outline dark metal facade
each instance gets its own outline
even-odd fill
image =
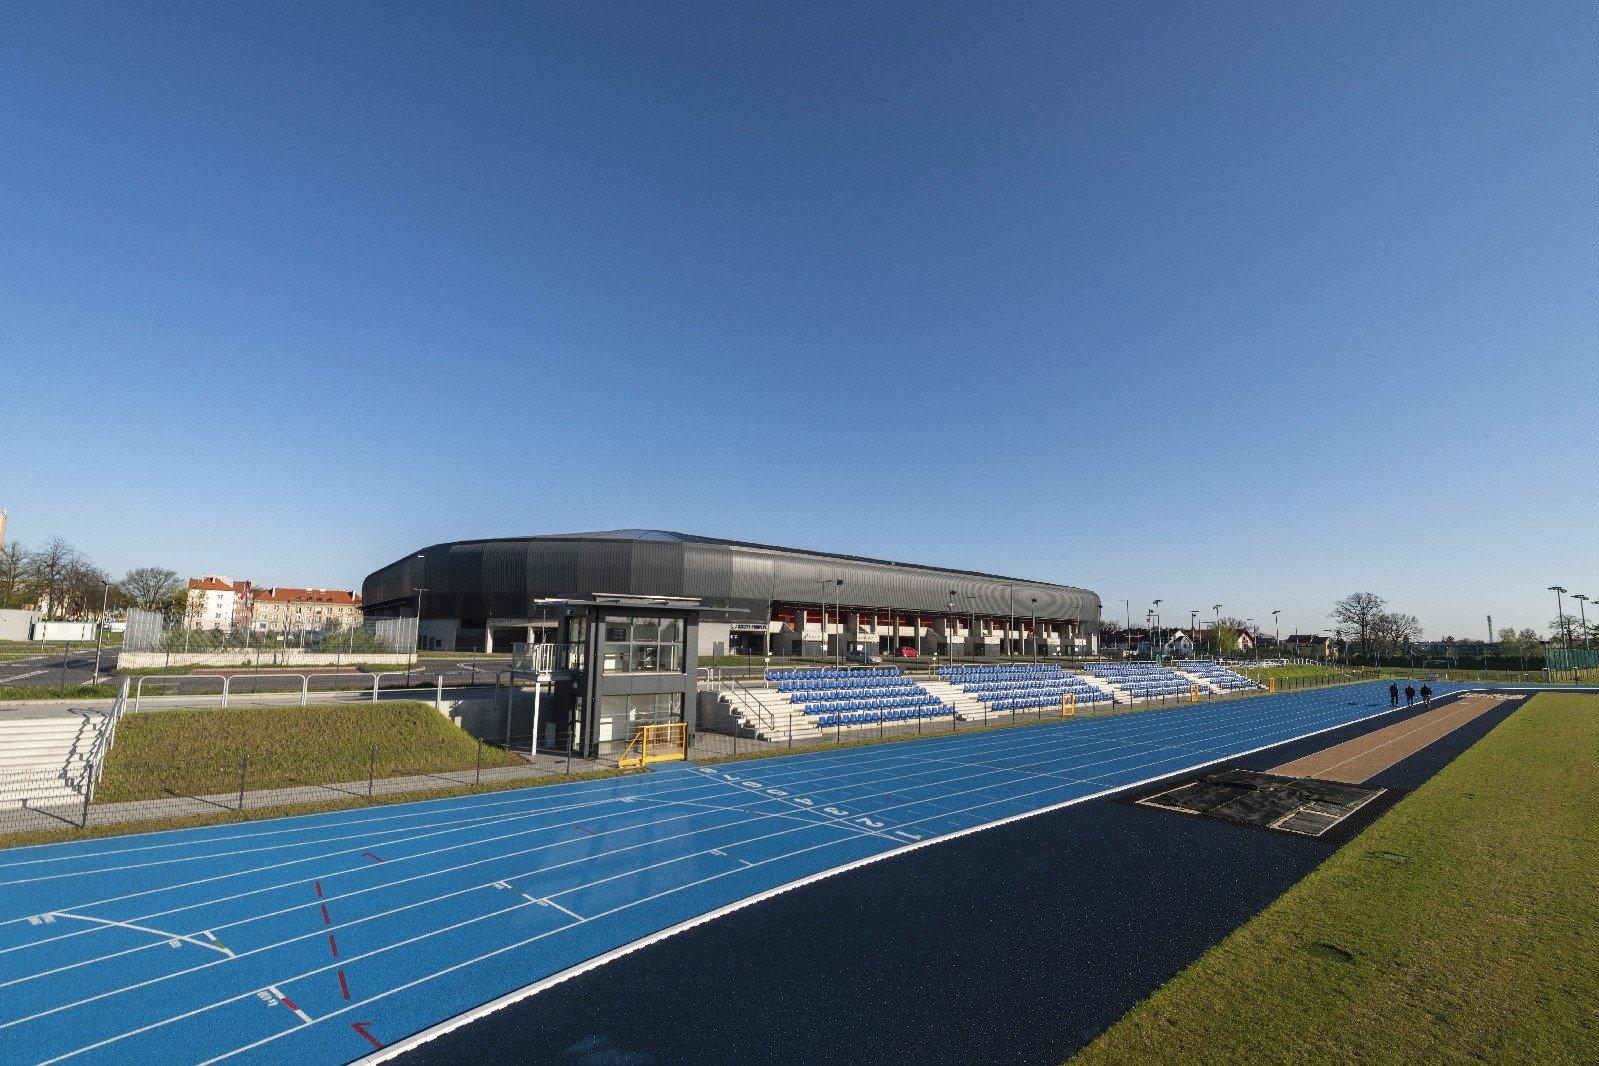
[[[983,574],[649,530],[626,531],[451,542],[434,545],[372,573],[363,584],[363,598],[368,614],[412,613],[421,587],[423,618],[454,618],[465,628],[480,628],[493,619],[527,618],[538,614],[535,599],[609,594],[689,597],[703,600],[706,618],[718,618],[717,608],[738,608],[747,613],[725,615],[727,621],[766,622],[775,604],[819,605],[825,597],[828,607],[871,608],[932,614],[1033,617],[1048,621],[1075,621],[1096,629],[1102,603],[1096,593],[1080,588]]]

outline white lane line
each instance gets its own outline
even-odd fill
[[[1080,747],[1088,747],[1093,746],[1094,753],[1098,753],[1109,749],[1104,746],[1105,741],[1110,738],[1098,735],[1088,738],[1078,738],[1075,742],[1073,739],[1074,734],[1068,734],[1063,737],[1060,733],[1055,735],[1052,741],[1048,739],[1041,740],[1035,737],[1026,738],[1027,743],[1012,743],[1005,746],[1005,750],[1009,752],[1025,748],[1030,749],[1042,747],[1047,749],[1053,753],[1062,750],[1069,750]],[[55,970],[45,972],[18,979],[12,982],[6,982],[6,984],[17,983],[39,976],[44,976],[65,969],[71,969],[81,965],[85,965],[108,958],[116,957],[118,955],[125,954],[128,952],[119,952],[111,955],[103,956],[96,959],[85,960],[84,962],[71,964],[64,967],[60,967]],[[955,794],[950,794],[946,793],[938,797],[929,797],[913,802],[923,803],[927,803],[932,806],[937,807],[939,801],[954,798],[954,795],[961,795],[966,794],[971,791],[980,791],[980,789],[975,789],[964,792]],[[1215,735],[1212,733],[1207,733],[1202,730],[1197,731],[1189,730],[1184,732],[1175,734],[1167,733],[1162,739],[1171,740],[1179,737],[1193,735]],[[219,900],[211,900],[198,904],[194,904],[184,908],[176,908],[171,911],[163,912],[156,912],[156,914],[143,916],[144,917],[155,917],[194,907],[209,905],[215,902],[222,902]],[[901,777],[889,779],[895,781],[902,781],[910,777],[921,776],[925,776],[928,774],[938,772],[936,767],[913,774],[903,775]],[[946,787],[964,780],[968,780],[972,776],[984,776],[982,775],[971,775],[965,777],[950,779],[944,779],[935,783]],[[436,849],[435,853],[452,850],[462,847],[473,846],[470,842],[469,844],[455,845],[440,849]],[[496,861],[501,857],[497,856],[484,860],[479,860],[478,863],[465,864],[461,867],[450,868],[451,870],[463,868],[465,866],[476,865],[483,862],[489,862]],[[899,762],[905,761],[909,759],[916,762],[922,762],[923,760],[907,755],[902,756],[897,756],[894,761]],[[433,872],[431,872],[405,879],[406,882],[423,879],[428,876],[431,876]],[[1120,757],[1122,759],[1133,757],[1143,752],[1135,748],[1130,752]],[[856,798],[862,799],[873,798],[878,795],[885,794],[886,790],[880,790],[880,791]],[[1236,719],[1229,722],[1229,731],[1235,731],[1241,723]],[[368,891],[372,891],[385,886],[376,886],[372,889],[359,890],[347,895],[358,895],[363,894]],[[233,899],[253,894],[255,893],[253,892],[240,893],[230,897],[225,897],[224,900],[229,899]],[[909,837],[918,840],[922,838],[913,834],[906,833],[901,829],[898,835]],[[1136,731],[1140,733],[1153,732],[1159,732],[1159,728],[1151,728],[1147,729],[1141,728]],[[33,942],[35,944],[47,942],[50,940],[65,938],[63,937],[55,937]],[[256,916],[259,917],[266,917],[273,916],[278,913],[285,913],[286,911],[296,909],[291,907],[267,916]],[[1175,745],[1168,744],[1163,747],[1158,748],[1155,750],[1171,750]],[[1150,722],[1145,722],[1141,725],[1146,725],[1152,727],[1158,726],[1160,723]],[[1007,738],[995,738],[1013,741],[1023,739],[1015,737],[1009,737]],[[874,783],[881,785],[883,779],[880,774]],[[249,919],[238,922],[229,924],[245,924],[254,919]],[[1207,724],[1209,720],[1215,717],[1214,715],[1208,715],[1204,717]],[[732,775],[721,775],[727,777],[731,781],[738,780]],[[1181,724],[1189,725],[1196,724],[1193,721],[1186,721]],[[934,815],[923,819],[919,821],[926,821],[933,817],[937,817],[941,815]],[[1065,744],[1058,743],[1062,738],[1069,742]],[[896,790],[905,791],[902,787],[896,785]],[[661,793],[675,790],[661,789]],[[836,779],[837,774],[828,778],[830,780]],[[809,800],[800,801],[809,806]],[[849,774],[844,776],[860,776],[857,774]],[[1100,760],[1100,762],[1111,761],[1119,761],[1117,760]],[[127,949],[130,951],[142,950],[141,949]],[[1130,731],[1124,729],[1117,732],[1125,732]],[[79,934],[66,934],[67,937]],[[290,884],[304,883],[302,882],[291,882]],[[311,904],[302,904],[301,907],[308,906]],[[521,834],[510,834],[510,836],[516,836]],[[1004,771],[989,771],[992,772],[1006,772]],[[861,773],[868,773],[864,769]],[[1170,726],[1169,720],[1166,725]],[[998,746],[996,745],[984,745],[987,746]],[[536,848],[531,850],[542,850]],[[1018,771],[1011,770],[1013,773]],[[1251,721],[1255,718],[1252,716]],[[479,843],[475,841],[471,843]]]
[[[281,1004],[289,1009],[305,1023],[309,1024],[313,1021],[308,1014],[290,999],[276,986],[268,986],[268,990]]]
[[[516,904],[467,919],[436,929],[425,931],[408,938],[378,947],[364,953],[329,963],[284,979],[285,982],[302,980],[334,969],[347,967],[357,962],[445,933],[452,932],[466,926],[538,905],[536,901]],[[205,1012],[214,1008],[247,999],[254,992],[245,992],[192,1009],[171,1017],[147,1024],[136,1029],[109,1037],[45,1061],[40,1066],[60,1061],[122,1040]],[[93,996],[74,1004],[67,1004],[5,1023],[0,1028],[4,1028],[56,1012],[78,1004],[85,1003],[166,979],[162,977]],[[737,844],[753,843],[811,829],[826,830],[834,827],[822,824],[787,829],[738,841]],[[674,862],[709,854],[710,848],[701,852],[691,853],[676,857],[670,861]],[[608,877],[586,885],[581,885],[560,894],[572,891],[577,891],[615,878]],[[627,874],[636,874],[663,864],[653,864],[638,870],[629,870]],[[801,854],[815,848],[808,848],[786,854],[790,855]],[[828,844],[859,838],[855,837],[844,837]],[[556,932],[572,927],[570,923],[550,932]],[[254,953],[254,951],[241,953],[240,958]],[[603,914],[614,913],[614,909]],[[744,872],[740,870],[726,872]],[[814,847],[829,846],[825,844]],[[206,965],[218,965],[214,963]]]
[[[894,850],[866,856],[834,868],[818,872],[732,902],[589,959],[396,1042],[360,1061],[364,1063],[379,1063],[393,1059],[429,1041],[569,979],[672,936],[789,891],[900,854],[1122,792],[1223,761],[1228,761],[1380,716],[1383,711],[1363,718],[1339,723],[1250,750],[1225,755],[1200,766],[1191,766],[1139,781],[1113,786],[1102,791],[921,841]],[[418,978],[367,999],[358,1004],[331,1012],[335,1015],[422,984],[498,954],[521,948],[546,934],[508,945],[488,954]],[[207,1065],[265,1044],[278,1037],[272,1037],[208,1060]],[[669,891],[673,892],[696,886],[686,885]],[[643,900],[624,905],[621,909],[647,901]],[[615,911],[593,916],[598,918]]]
[[[579,922],[587,921],[587,919],[568,908],[557,902],[552,898],[546,897],[534,899],[534,902],[544,906],[549,906],[561,911]]]
[[[938,842],[945,839],[949,839],[996,825],[1026,817],[1030,817],[1045,811],[1057,809],[1069,805],[1130,788],[1136,787],[1149,782],[1156,781],[1206,765],[1210,765],[1216,762],[1224,761],[1229,758],[1242,757],[1257,751],[1263,750],[1309,736],[1354,724],[1375,717],[1380,717],[1385,714],[1390,713],[1391,709],[1384,709],[1364,717],[1351,720],[1341,720],[1326,724],[1320,724],[1316,729],[1291,737],[1269,740],[1269,742],[1252,749],[1234,754],[1225,754],[1208,762],[1202,763],[1197,766],[1191,765],[1164,772],[1142,780],[1120,785],[1116,785],[1084,797],[1075,797],[1059,803],[1009,816],[988,823],[966,828],[908,845],[904,845],[869,858],[879,858],[885,855]],[[382,946],[348,961],[355,961],[383,953],[433,936],[452,931],[458,928],[478,922],[487,920],[520,908],[523,904],[482,915],[439,929],[427,931],[410,938],[391,944]],[[106,1039],[98,1043],[74,1052],[69,1052],[66,1057],[99,1047],[154,1028],[201,1013],[205,1011],[246,997],[248,993],[242,996],[236,996],[203,1006],[162,1021],[152,1023],[139,1029]],[[628,870],[573,889],[565,890],[555,895],[562,895],[585,888],[589,888],[622,877],[635,875],[658,867],[709,853],[709,850],[681,856],[638,869]],[[168,976],[177,976],[175,975],[165,975],[165,976],[140,983],[120,989],[113,990],[78,1002],[82,1003],[102,998],[145,985],[155,983],[160,980],[164,980]],[[755,840],[768,839],[800,831],[804,828],[823,828],[827,827],[826,823],[813,823],[813,825],[796,829],[785,830],[757,837],[752,840],[741,841],[740,843],[751,843]],[[0,1028],[5,1028],[23,1021],[46,1014],[52,1014],[79,1004],[65,1004],[59,1007],[50,1009],[44,1012],[11,1022],[0,1024]],[[1037,790],[1033,793],[1026,793],[1021,796],[1007,797],[1007,801],[1013,802],[1028,796],[1061,789],[1069,786],[1065,783],[1061,783],[1042,790]],[[604,913],[609,914],[660,896],[669,894],[680,889],[674,889],[658,894],[654,897],[648,897],[644,900],[637,900]],[[297,975],[289,980],[298,980],[332,968],[336,964],[331,964]],[[1001,801],[991,801],[990,803],[978,804],[966,809],[944,812],[943,815],[956,816],[968,810],[975,810],[987,806],[991,806],[993,802],[1003,802]],[[761,865],[767,862],[813,850],[817,847],[830,846],[825,844],[778,856],[754,865]],[[1175,750],[1175,745],[1157,745],[1152,748],[1151,752]],[[1151,761],[1148,765],[1157,765],[1162,762],[1170,761],[1170,757]],[[490,957],[508,949],[501,949],[483,956],[478,959]],[[462,965],[466,965],[475,960],[470,960],[466,963],[458,964],[443,972],[450,972]],[[836,871],[824,871],[812,877],[827,876]],[[548,934],[542,934],[532,939],[540,939],[545,935],[550,935],[561,930],[555,930]],[[851,838],[842,838],[838,841],[830,842],[830,844],[839,843]],[[248,1046],[229,1053],[234,1054],[241,1050],[249,1050]],[[202,969],[207,967],[203,966],[183,972],[194,972],[194,969]],[[838,869],[848,869],[855,864],[851,864]],[[391,993],[384,993],[372,998],[378,998]],[[1320,717],[1315,715],[1307,715],[1306,717],[1313,718]],[[1208,749],[1201,749],[1196,754],[1210,750]],[[410,906],[396,909],[398,910],[409,909]],[[682,834],[688,836],[696,835],[696,833]],[[913,804],[907,803],[899,806],[908,806]],[[726,875],[718,873],[717,877]],[[373,918],[382,916],[374,914]],[[520,945],[512,945],[509,947],[515,947]],[[248,952],[245,954],[252,954],[255,952]],[[979,790],[965,790],[969,791],[981,791]],[[953,798],[947,796],[943,799]],[[925,801],[912,801],[916,803]],[[740,871],[726,871],[730,872],[742,872]],[[586,860],[574,860],[580,862]],[[421,901],[425,903],[433,901]],[[599,914],[592,917],[600,917]],[[268,950],[264,948],[256,950]],[[1215,735],[1208,733],[1204,735]],[[622,850],[632,850],[630,849],[618,849]],[[543,871],[532,871],[535,873]],[[693,887],[691,886],[679,886],[683,887]],[[205,966],[217,964],[213,963]],[[698,884],[703,882],[694,882]],[[425,980],[429,978],[418,979]],[[367,1000],[362,1002],[371,1002]],[[257,1045],[249,1045],[253,1047]]]
[[[186,942],[199,947],[218,952],[230,958],[236,956],[233,951],[217,943],[202,940],[183,934],[158,929],[134,923],[76,914],[68,911],[51,911],[53,917],[92,923],[106,927],[115,927],[127,929],[158,937],[163,942],[174,940]]]
[[[673,836],[648,840],[611,851],[582,857],[550,866],[538,867],[509,875],[503,880],[516,879],[548,873],[641,848],[648,848],[676,839],[684,839],[705,833],[763,821],[771,817],[767,815],[756,815],[752,817],[713,826],[705,827]],[[174,978],[183,976],[223,964],[226,960],[219,960],[149,978],[73,1001],[0,1023],[0,1030],[94,1002]],[[384,918],[420,907],[428,906],[493,887],[495,881],[471,885],[442,895],[415,900],[400,906],[341,923],[341,928],[347,928]],[[317,939],[323,935],[321,929],[236,953],[238,958],[246,958],[302,941]],[[835,827],[827,823],[810,822],[804,825],[777,833],[738,840],[727,846],[733,846],[807,829],[829,829]],[[421,937],[453,929],[518,908],[511,907],[425,933]],[[376,949],[366,954],[352,957],[346,962],[352,962],[401,944],[397,943]],[[306,976],[334,967],[328,966],[299,976]],[[681,817],[690,818],[697,816],[692,813]],[[740,812],[739,808],[729,808],[733,812]],[[699,853],[685,853],[689,857]],[[631,868],[628,872],[638,872]],[[300,979],[295,977],[288,980]]]
[[[406,906],[407,907],[396,908],[395,911],[385,912],[381,914],[369,916],[369,919],[386,916],[386,914],[393,913],[399,910],[403,910],[408,909],[412,906],[424,905],[430,902],[435,902],[439,899],[448,898],[448,896],[444,897],[438,897],[432,900],[425,900]],[[1163,751],[1172,750],[1177,746],[1168,744],[1155,746],[1153,750],[1158,751]],[[685,834],[681,834],[681,836],[686,837],[695,835],[699,832],[708,831],[714,831],[714,829],[719,827],[712,827],[711,829],[703,830],[698,830]],[[919,800],[899,805],[902,806],[909,806],[915,803],[935,802],[930,796],[929,800]],[[1350,723],[1340,722],[1332,725],[1323,727],[1323,729],[1337,728]],[[954,795],[961,795],[976,791],[984,791],[981,788],[977,789],[964,790],[962,793],[958,793]],[[460,892],[448,894],[451,895],[455,895],[462,894],[466,892],[476,890],[476,887],[480,887],[482,886],[477,886],[472,889],[460,890]],[[44,1012],[45,1013],[53,1013],[57,1009],[64,1009],[67,1007],[73,1006],[75,1004],[67,1004],[60,1008],[56,1008],[50,1011]],[[1065,787],[1066,783],[1062,781],[1062,784],[1055,786],[1051,789],[1041,790],[1039,791],[1050,791],[1056,788]],[[939,796],[938,799],[945,800],[953,798],[955,797],[952,795]],[[901,835],[914,839],[920,839],[913,834],[903,833]],[[1236,721],[1231,724],[1231,731],[1236,732],[1238,724]],[[101,995],[110,995],[120,991],[129,990],[127,989],[117,989],[109,993],[105,993]],[[969,778],[964,778],[956,779],[956,781],[946,781],[945,784],[952,784],[959,780],[970,779]],[[631,850],[631,848],[624,848],[622,849],[617,849],[617,851],[609,854],[614,854],[622,851]],[[807,825],[812,825],[825,824],[823,823],[815,823],[807,820]],[[1270,746],[1274,746],[1278,743],[1283,743],[1287,741],[1276,741]],[[957,814],[961,812],[943,812],[943,814]],[[987,806],[992,804],[980,804],[975,806],[978,807]],[[1166,760],[1156,760],[1156,763],[1151,763],[1148,765],[1154,765],[1160,761],[1168,761]],[[9,1025],[15,1023],[5,1023],[5,1026],[0,1026],[1,1027],[8,1027]],[[1007,797],[1008,800],[1013,800],[1018,797]],[[978,775],[968,775],[971,776],[986,776],[986,774],[980,774]],[[575,862],[581,862],[587,860],[576,860]],[[1119,761],[1117,760],[1100,760],[1103,761]],[[560,864],[563,865],[573,865],[573,863],[569,863],[567,864]],[[1004,802],[1002,801],[996,800],[991,802]],[[256,949],[259,950],[266,950],[266,948]],[[18,1021],[26,1020],[28,1019],[18,1019]],[[1205,733],[1205,735],[1212,735],[1214,734]],[[993,772],[1005,772],[1003,771],[990,771]],[[937,817],[941,815],[935,815],[931,817]],[[993,786],[984,786],[984,788],[991,787]],[[192,970],[182,972],[193,972]],[[277,945],[270,945],[267,947],[275,946]],[[177,976],[175,975],[165,975],[168,976]],[[742,823],[733,823],[737,825]],[[629,871],[633,873],[638,871]],[[152,982],[143,982],[147,984]],[[646,846],[644,845],[635,845],[638,846]],[[897,839],[894,843],[898,843]],[[139,987],[137,986],[129,986],[132,987]],[[1199,732],[1204,733],[1204,731]],[[971,809],[976,809],[975,807]]]

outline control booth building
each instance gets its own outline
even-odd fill
[[[422,649],[511,652],[513,644],[565,644],[559,602],[626,598],[638,603],[657,598],[695,607],[681,636],[692,640],[673,664],[692,670],[686,658],[717,655],[840,656],[853,652],[894,655],[985,657],[1091,655],[1097,652],[1101,600],[1086,589],[994,575],[653,530],[617,531],[463,541],[433,545],[370,574],[362,588],[367,617],[420,615],[419,639]]]

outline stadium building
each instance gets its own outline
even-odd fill
[[[515,643],[563,643],[561,602],[612,598],[672,600],[695,609],[693,651],[698,655],[843,655],[853,651],[890,655],[994,657],[1094,655],[1102,601],[1086,589],[1001,576],[653,530],[616,531],[462,541],[434,545],[372,573],[362,585],[367,616],[420,616],[419,640],[423,649],[509,652]]]
[[[535,709],[527,727],[541,749],[567,748],[591,757],[615,753],[642,725],[682,723],[690,733],[696,728],[697,660],[703,655],[950,655],[973,656],[1089,654],[1096,650],[1100,600],[1087,590],[975,573],[649,530],[618,531],[454,542],[429,547],[369,575],[362,588],[367,619],[414,618],[422,648],[458,651],[523,651],[512,665],[550,686],[543,716]],[[508,740],[521,729],[509,706],[505,730]]]

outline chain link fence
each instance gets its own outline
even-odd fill
[[[413,616],[365,618],[358,626],[342,628],[304,626],[271,630],[248,627],[228,629],[205,629],[185,625],[185,616],[177,610],[157,611],[129,608],[121,649],[128,652],[161,652],[179,654],[242,652],[251,655],[293,652],[329,654],[349,660],[362,654],[413,655],[417,648],[418,619]]]

